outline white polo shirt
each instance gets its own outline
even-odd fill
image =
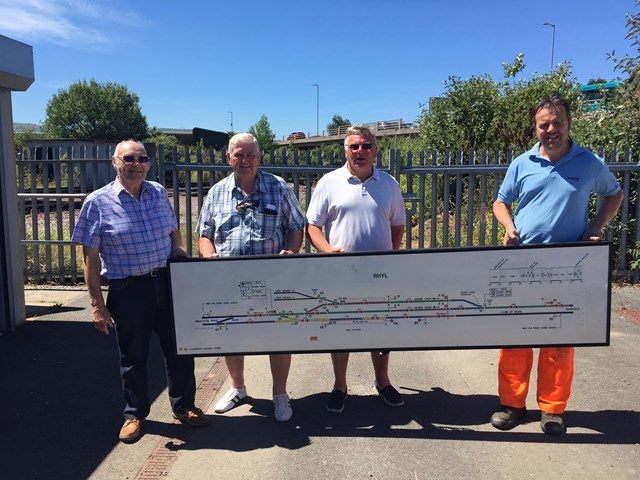
[[[363,182],[349,172],[346,165],[323,176],[319,181],[313,193],[306,215],[309,224],[325,229],[325,236],[330,245],[349,251],[392,250],[391,226],[405,225],[406,216],[404,203],[398,182],[390,175],[374,167],[372,176]]]

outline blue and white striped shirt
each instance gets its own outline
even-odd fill
[[[118,279],[147,273],[155,268],[166,267],[167,261],[171,254],[171,241],[170,234],[179,227],[165,189],[157,182],[143,181],[141,197],[139,201],[125,189],[120,181],[116,180],[89,194],[84,201],[71,241],[93,248],[99,248],[101,263],[101,275],[109,279]]]
[[[287,246],[286,241],[288,233],[304,229],[304,217],[299,204],[286,182],[281,178],[269,173],[259,170],[256,187],[252,193],[245,195],[237,184],[233,174],[215,184],[208,193],[201,211],[197,227],[197,233],[214,241],[216,252],[221,256],[231,256],[277,254]],[[237,212],[236,205],[243,203],[250,206],[243,211]]]

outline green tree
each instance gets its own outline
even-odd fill
[[[180,145],[176,136],[172,135],[168,135],[163,133],[155,127],[152,127],[148,133],[149,136],[144,140],[144,143],[152,143],[157,145],[155,146],[164,145],[164,160],[170,163],[173,159],[173,152],[175,149],[178,153],[178,158],[180,158],[182,151],[181,153]]]
[[[630,147],[633,152],[637,153],[640,149],[640,12],[627,14],[627,34],[625,38],[630,41],[633,51],[617,58],[615,51],[611,52],[608,57],[615,65],[615,70],[619,71],[626,77],[620,87],[616,88],[616,94],[607,99],[607,109],[595,112],[578,122],[574,122],[572,136],[578,141],[593,148],[604,148],[609,150],[613,147]],[[640,1],[635,1],[636,8],[640,8]]]
[[[626,14],[627,20],[626,24],[627,32],[625,38],[631,42],[631,47],[637,50],[631,54],[627,53],[625,56],[620,58],[616,56],[615,50],[611,52],[608,56],[615,64],[615,69],[626,73],[631,81],[638,81],[638,75],[640,72],[640,12]],[[636,8],[640,8],[640,1],[636,0]]]
[[[481,148],[486,145],[488,131],[491,126],[495,112],[495,106],[500,96],[500,85],[488,75],[476,75],[465,80],[451,76],[445,82],[445,95],[437,101],[431,102],[431,106],[428,111],[423,105],[423,111],[420,122],[421,133],[426,137],[429,148],[441,151],[449,149],[461,149],[465,150]]]
[[[351,122],[347,119],[343,119],[340,115],[336,114],[332,117],[331,124],[330,122],[327,126],[327,130],[331,135],[333,131],[339,132],[339,127],[344,126],[350,126]]]
[[[260,147],[263,152],[269,152],[275,144],[275,135],[272,130],[268,120],[267,116],[263,114],[257,123],[250,126],[248,132],[254,136],[258,141]]]
[[[490,139],[487,143],[489,147],[498,148],[502,150],[509,148],[517,150],[530,147],[536,140],[535,133],[531,116],[531,110],[541,98],[559,95],[565,98],[570,104],[574,113],[578,111],[579,97],[576,89],[577,81],[572,77],[570,65],[563,62],[550,72],[531,76],[527,79],[504,81],[501,96],[496,106],[496,114],[490,132]]]
[[[602,77],[597,77],[599,78],[591,78],[587,83],[587,85],[597,85],[607,83],[607,81],[606,79]]]
[[[527,79],[516,80],[515,77],[525,69],[524,54],[519,54],[512,63],[503,63],[504,79],[499,81],[486,74],[473,76],[463,80],[457,77],[450,77],[445,83],[445,93],[435,101],[431,101],[428,110],[423,104],[420,122],[421,133],[429,149],[444,150],[461,150],[465,151],[497,148],[504,151],[509,148],[519,149],[530,146],[535,138],[530,116],[530,110],[541,97],[556,95],[561,95],[577,106],[577,93],[569,64],[562,64],[549,73],[533,75]]]
[[[49,100],[46,110],[46,118],[44,124],[45,131],[53,137],[95,140],[106,140],[115,141],[132,138],[138,140],[144,139],[147,135],[148,125],[145,117],[142,113],[139,104],[139,98],[136,94],[129,91],[126,86],[109,82],[101,84],[92,79],[88,82],[84,80],[72,83],[68,89],[61,89]]]

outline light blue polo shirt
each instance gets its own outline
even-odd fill
[[[539,142],[530,150],[516,158],[509,166],[498,195],[497,199],[509,206],[517,199],[518,203],[514,215],[514,224],[520,236],[521,243],[539,243],[579,241],[588,226],[588,211],[590,195],[594,192],[605,197],[616,194],[621,188],[614,176],[602,159],[586,149],[572,142],[569,152],[555,164],[539,155]]]

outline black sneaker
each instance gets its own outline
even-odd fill
[[[543,411],[541,414],[541,428],[544,433],[550,435],[563,435],[566,431],[566,427],[564,423],[563,418],[559,415],[555,414],[551,414]]]
[[[399,407],[404,405],[404,401],[401,395],[392,385],[388,385],[381,389],[376,385],[376,389],[378,393],[387,405],[394,407]]]
[[[517,426],[527,413],[525,408],[517,408],[506,406],[501,406],[501,409],[493,414],[491,418],[491,425],[500,430],[510,430]]]
[[[341,413],[344,409],[344,405],[347,393],[337,389],[336,389],[331,392],[328,400],[326,404],[326,410],[331,413]]]

